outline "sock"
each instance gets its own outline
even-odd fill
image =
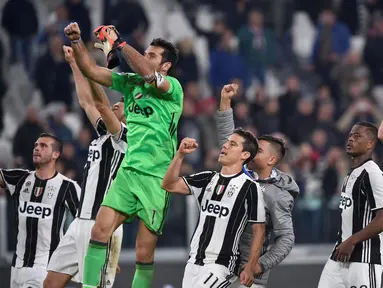
[[[132,288],[150,288],[151,286],[152,279],[153,277],[154,263],[138,263],[137,261],[136,265],[136,269],[132,285]]]
[[[84,262],[83,288],[97,287],[99,283],[102,267],[104,266],[106,259],[107,243],[98,242],[96,241],[90,240]]]

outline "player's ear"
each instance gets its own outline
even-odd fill
[[[56,151],[54,151],[53,154],[53,159],[56,160],[59,158],[60,154],[60,152]]]
[[[277,157],[274,155],[270,157],[268,163],[270,166],[274,166],[276,165],[278,161],[278,157]]]
[[[163,71],[164,69],[167,73],[168,72],[172,65],[172,63],[170,62],[166,62],[162,65]]]
[[[241,158],[244,162],[245,161],[251,157],[251,156],[250,152],[246,151],[243,151],[242,154]]]

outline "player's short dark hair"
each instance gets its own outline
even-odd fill
[[[262,140],[268,142],[277,153],[278,155],[278,162],[279,162],[283,159],[286,154],[286,148],[284,140],[278,137],[266,134],[267,135],[263,135],[258,138],[258,141]]]
[[[378,129],[373,123],[365,121],[361,121],[359,122],[358,122],[354,125],[365,127],[371,139],[372,140],[376,142],[378,141]]]
[[[62,153],[63,147],[62,143],[60,139],[54,135],[49,133],[41,133],[39,136],[39,138],[50,138],[54,140],[53,144],[52,145],[52,150],[55,152],[59,152],[60,156]]]
[[[160,47],[164,49],[164,51],[162,55],[163,56],[162,63],[169,62],[172,64],[170,69],[168,71],[169,76],[178,62],[178,57],[179,51],[172,43],[165,40],[161,38],[154,38],[150,44],[150,46],[155,46]]]
[[[244,142],[242,143],[243,147],[243,151],[251,153],[249,158],[245,160],[244,164],[246,164],[254,158],[258,152],[259,146],[257,138],[250,132],[242,128],[238,128],[233,131],[233,134],[236,134],[244,138]]]

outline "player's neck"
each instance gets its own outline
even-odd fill
[[[222,166],[221,172],[219,172],[223,175],[235,175],[242,171],[242,164],[241,166],[235,165],[232,165],[228,166]]]
[[[351,159],[352,163],[352,168],[353,168],[357,167],[361,165],[369,159],[373,158],[371,157],[373,156],[369,153],[367,153],[356,157],[352,157]]]
[[[44,167],[40,167],[36,168],[36,174],[35,172],[36,177],[37,177],[42,180],[50,179],[54,177],[56,173],[56,170],[54,166],[42,166]]]
[[[257,173],[258,177],[258,179],[265,179],[270,177],[272,172],[273,167],[269,167],[267,168],[258,170],[257,168],[255,171]]]

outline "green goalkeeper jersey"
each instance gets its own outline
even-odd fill
[[[179,119],[182,113],[183,105],[183,93],[182,88],[178,80],[167,75],[166,78],[170,83],[170,87],[167,93],[160,92],[160,90],[145,82],[143,78],[137,74],[133,73],[118,73],[112,72],[112,89],[124,93],[124,102],[126,122],[128,130],[127,141],[128,139],[128,148],[123,161],[121,167],[134,169],[150,175],[163,178],[171,161],[175,154],[177,147],[177,128]]]

